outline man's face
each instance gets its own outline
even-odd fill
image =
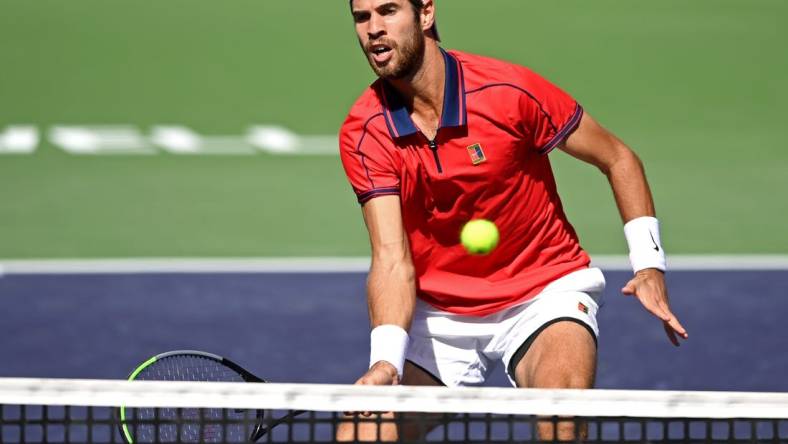
[[[353,0],[352,8],[356,31],[361,46],[373,70],[379,77],[389,79],[401,79],[414,73],[421,66],[425,45],[425,38],[420,23],[418,15],[414,13],[413,7],[408,0]]]

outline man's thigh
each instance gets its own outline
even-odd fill
[[[515,381],[519,387],[544,388],[592,388],[595,378],[597,349],[594,338],[588,327],[574,320],[565,320],[552,324],[540,332],[532,342],[528,350],[520,361],[515,367]]]
[[[584,389],[593,388],[596,368],[596,344],[592,334],[587,327],[575,321],[564,320],[550,325],[538,334],[525,354],[515,368],[515,379],[518,387],[545,388],[569,388]],[[546,440],[575,441],[578,437],[583,440],[587,435],[587,426],[573,418],[560,418],[540,421],[537,426],[539,439]]]

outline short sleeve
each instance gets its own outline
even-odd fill
[[[529,135],[534,148],[541,154],[547,154],[564,141],[579,125],[584,109],[568,94],[552,83],[530,70],[522,68],[520,79],[524,92],[520,99],[520,110],[524,132]]]
[[[340,131],[339,141],[340,145],[340,156],[347,177],[357,197],[358,201],[362,205],[375,197],[400,194],[400,182],[399,171],[393,159],[393,153],[386,147],[386,139],[380,131],[376,131],[374,124],[383,122],[383,114],[378,114],[365,120],[350,116]]]

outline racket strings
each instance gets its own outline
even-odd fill
[[[256,421],[261,416],[256,410],[238,409],[175,409],[161,408],[153,409],[139,408],[134,410],[136,424],[135,442],[156,442],[160,440],[167,442],[205,443],[220,442],[246,442],[257,432]],[[245,378],[236,371],[213,359],[197,355],[185,355],[181,354],[161,358],[141,371],[135,380],[214,382],[244,382]]]

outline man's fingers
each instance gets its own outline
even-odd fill
[[[685,339],[687,339],[688,335],[686,330],[681,324],[676,316],[672,312],[668,306],[666,301],[659,304],[663,307],[663,312],[667,315],[667,319],[662,318],[673,331],[680,336]]]
[[[671,311],[666,301],[662,300],[657,301],[657,306],[658,306],[662,315],[660,317],[663,321],[670,322],[671,320],[675,320],[675,317]]]
[[[670,312],[664,308],[661,304],[650,299],[640,298],[641,303],[644,307],[648,311],[658,318],[664,322],[668,322],[671,318]]]
[[[671,316],[671,318],[668,322],[673,331],[675,332],[683,338],[686,339],[688,338],[688,334],[685,328],[681,324],[675,316]]]
[[[355,385],[397,385],[399,381],[398,375],[393,376],[382,370],[374,366],[355,382]],[[376,414],[380,414],[380,412],[372,412],[368,411],[360,412],[351,412],[345,411],[344,414],[349,416],[358,415],[365,417],[369,417]]]
[[[662,323],[667,334],[673,345],[678,346],[680,345],[678,341],[677,335],[682,337],[684,339],[688,339],[688,334],[686,330],[672,313],[668,311],[670,315],[670,319]]]
[[[668,322],[671,320],[671,316],[667,312],[662,309],[658,307],[651,311],[657,317],[664,322]]]
[[[638,297],[645,308],[655,316],[664,322],[668,322],[675,318],[670,309],[666,301],[655,296],[654,293],[648,293],[648,295],[638,295]]]
[[[676,317],[671,311],[668,302],[667,294],[660,278],[656,281],[647,279],[639,282],[637,277],[628,282],[622,289],[622,293],[636,296],[646,310],[661,320],[668,338],[675,346],[679,346],[678,336],[684,339],[688,339],[688,334]]]
[[[636,293],[636,288],[634,284],[631,281],[625,285],[622,289],[622,293],[628,295],[632,295]]]
[[[369,417],[375,414],[379,415],[381,413],[379,412],[369,412],[371,411],[358,412],[346,411],[342,413],[346,416],[354,416],[359,415],[365,417]]]
[[[663,327],[668,337],[668,338],[674,346],[678,347],[681,345],[680,344],[676,336],[676,334],[672,327],[667,322],[663,322]]]

